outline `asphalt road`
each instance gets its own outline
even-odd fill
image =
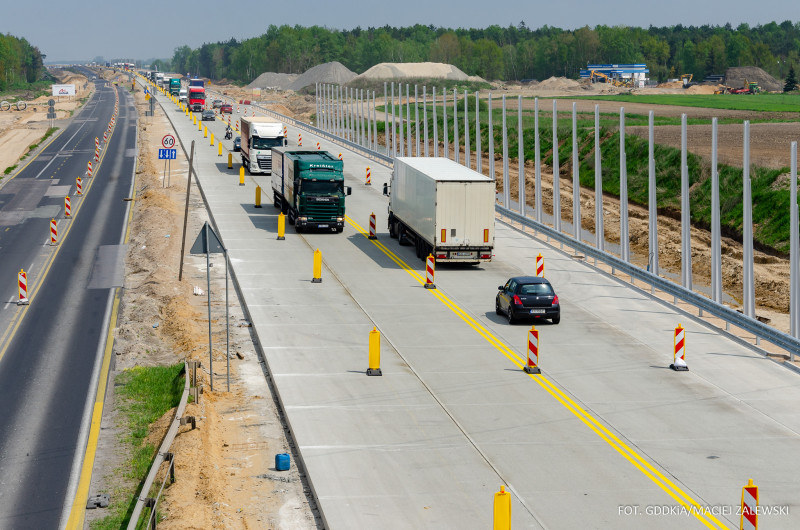
[[[117,286],[122,284],[121,254],[128,209],[123,199],[131,194],[136,148],[136,115],[131,95],[119,86],[119,113],[116,126],[94,178],[83,180],[84,198],[75,199],[75,177],[84,175],[88,161],[93,157],[95,136],[101,139],[114,110],[115,88],[98,82],[95,95],[65,129],[34,161],[0,190],[0,277],[9,279],[0,287],[0,323],[7,339],[0,344],[0,397],[3,413],[0,417],[0,528],[58,528],[65,514],[75,487],[87,435],[87,406],[95,397],[101,351],[107,335],[107,315]],[[21,268],[28,272],[30,306],[23,308],[16,306],[16,272]],[[60,240],[58,247],[48,246],[50,217],[59,219]],[[64,220],[63,198],[68,192],[72,197],[73,220]]]

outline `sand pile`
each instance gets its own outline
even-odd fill
[[[485,81],[477,76],[469,76],[458,68],[452,65],[443,63],[421,62],[422,63],[383,63],[377,64],[355,78],[356,79],[382,79],[405,78],[420,78],[443,79],[462,81]]]
[[[536,88],[542,90],[563,90],[576,89],[580,88],[580,84],[578,81],[562,77],[551,77],[536,84]]]
[[[355,78],[356,74],[340,63],[335,61],[317,65],[309,69],[294,80],[287,88],[291,90],[298,91],[307,86],[314,85],[318,83],[344,84]]]
[[[776,79],[759,67],[731,67],[726,71],[725,80],[725,84],[733,88],[743,87],[745,82],[757,82],[763,91],[780,92],[783,88],[783,83]]]
[[[245,88],[251,89],[255,88],[266,89],[274,89],[287,90],[292,83],[299,77],[298,74],[290,74],[270,72],[265,72],[260,75]]]

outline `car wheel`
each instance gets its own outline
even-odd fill
[[[503,314],[501,309],[500,307],[499,300],[496,300],[496,313],[497,315],[501,315]]]
[[[507,313],[507,317],[509,325],[514,323],[516,319],[514,315],[514,311],[512,306],[509,306]]]
[[[552,323],[552,324],[556,325],[560,323],[560,315],[551,319]]]

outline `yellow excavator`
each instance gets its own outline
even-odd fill
[[[689,73],[691,74],[684,74],[680,76],[681,81],[682,79],[683,88],[687,88],[692,85],[693,74]]]

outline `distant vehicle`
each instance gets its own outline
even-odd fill
[[[234,139],[233,144],[233,151],[236,152],[241,151],[241,136],[238,136]]]
[[[188,103],[189,107],[192,112],[198,112],[202,110],[205,105],[205,89],[202,87],[190,86],[188,94]]]
[[[188,97],[188,89],[184,88],[181,88],[179,92],[179,100],[184,102],[187,101]]]
[[[242,150],[241,148],[242,164],[249,173],[270,173],[273,168],[271,150],[275,147],[280,147],[288,144],[283,134],[283,124],[267,117],[241,117]]]
[[[232,112],[232,105],[230,104],[222,104],[219,108],[220,113],[226,113],[231,114]]]
[[[388,222],[389,235],[402,245],[413,244],[418,258],[425,260],[431,253],[437,262],[453,262],[473,264],[491,261],[493,252],[495,223],[495,181],[488,177],[446,158],[400,157],[394,159],[394,167],[390,185],[384,184],[384,194],[389,195]]]
[[[175,77],[170,79],[169,88],[170,94],[177,97],[182,89],[182,86],[180,78]]]
[[[214,112],[211,110],[205,110],[203,111],[202,112],[202,121],[214,121],[216,117]]]
[[[499,291],[496,296],[496,314],[501,315],[505,314],[510,324],[521,318],[550,319],[554,325],[560,323],[560,306],[558,297],[548,280],[541,277],[521,276],[510,278],[505,285],[497,287]]]
[[[212,101],[212,108],[219,108],[223,103],[223,101],[219,99],[216,99]]]

